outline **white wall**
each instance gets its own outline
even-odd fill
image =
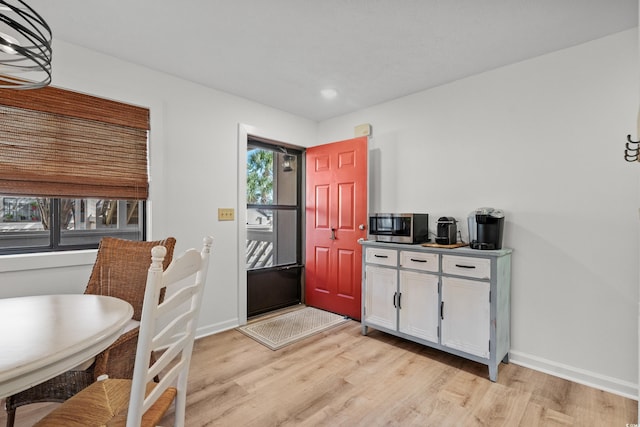
[[[319,144],[352,137],[354,125],[371,122],[374,134],[370,144],[370,211],[429,212],[432,232],[439,216],[454,216],[467,239],[466,216],[477,207],[490,206],[506,210],[504,246],[512,248],[512,361],[634,396],[637,385],[638,336],[637,332],[639,187],[640,165],[623,161],[624,142],[628,133],[634,134],[638,99],[637,31],[632,30],[512,65],[320,123]]]
[[[177,238],[176,254],[190,247],[201,247],[203,235],[209,234],[214,237],[211,262],[200,320],[200,335],[238,326],[238,243],[236,222],[217,222],[217,210],[220,206],[238,209],[239,198],[237,168],[238,162],[238,132],[239,122],[259,128],[262,135],[300,146],[314,145],[316,139],[317,123],[290,114],[106,56],[55,39],[54,44],[53,85],[148,107],[151,111],[150,154],[151,180],[150,192],[151,208],[151,239],[172,235]],[[31,294],[80,292],[84,290],[96,251],[82,251],[70,254],[0,257],[0,298]]]

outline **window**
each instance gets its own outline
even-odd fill
[[[133,240],[143,240],[144,220],[144,201],[89,199],[70,199],[0,196],[0,253],[12,253],[35,252],[45,250],[64,250],[88,248],[95,248],[103,236],[110,236]]]
[[[138,240],[145,240],[145,201],[148,197],[147,150],[149,122],[149,109],[50,87],[29,91],[0,91],[0,254],[91,248],[96,248],[103,235]]]

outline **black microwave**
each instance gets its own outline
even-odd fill
[[[418,213],[390,214],[392,213],[378,213],[369,215],[369,229],[368,227],[369,240],[373,240],[383,242],[403,243],[414,244],[428,242],[428,214]]]

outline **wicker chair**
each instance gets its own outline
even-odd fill
[[[6,398],[5,406],[7,413],[7,427],[13,427],[17,408],[27,404],[43,402],[63,402],[92,383],[101,375],[106,374],[113,378],[132,378],[138,334],[138,325],[141,317],[145,286],[150,260],[149,255],[152,248],[159,245],[164,246],[168,251],[163,263],[165,269],[171,262],[176,241],[173,237],[151,242],[135,241],[106,237],[101,240],[94,265],[84,293],[114,296],[127,301],[135,308],[131,326],[111,346],[97,356],[94,362],[77,370],[68,371],[45,382]],[[164,298],[164,291],[159,298]]]
[[[206,237],[201,252],[191,249],[175,259],[163,273],[162,261],[166,251],[161,245],[152,249],[152,261],[148,274],[140,332],[136,353],[135,369],[132,380],[108,378],[96,381],[69,399],[38,422],[34,426],[61,427],[114,426],[138,427],[143,426],[156,426],[175,400],[174,426],[179,427],[184,426],[185,419],[187,382],[197,323],[208,267],[212,237]],[[157,304],[160,292],[165,287],[172,289],[171,293],[161,305]],[[154,351],[163,352],[150,366],[149,361]],[[163,376],[158,384],[151,381],[161,371]]]

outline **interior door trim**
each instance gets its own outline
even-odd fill
[[[246,242],[247,238],[246,224],[237,218],[246,218],[247,213],[246,196],[246,178],[247,172],[246,153],[249,136],[253,138],[260,138],[269,141],[279,141],[281,146],[284,139],[273,136],[269,136],[267,132],[245,123],[238,123],[237,148],[238,170],[237,181],[238,188],[236,209],[237,241],[237,257],[238,261],[237,272],[237,320],[239,325],[247,325],[247,280],[246,257],[246,246],[240,242]],[[305,294],[304,269],[305,259],[305,252],[303,248],[301,255],[300,263],[302,264],[301,293],[301,298],[304,302]],[[302,151],[300,167],[306,171],[306,163],[305,148],[296,146],[295,149]],[[304,172],[301,177],[301,201],[305,200],[306,179]],[[305,243],[305,216],[303,213],[301,220],[300,240]]]

